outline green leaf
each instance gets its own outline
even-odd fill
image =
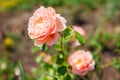
[[[23,68],[21,63],[19,63],[20,73],[22,80],[26,80],[26,78]]]
[[[89,41],[89,47],[92,51],[96,50],[97,51],[101,51],[103,47],[102,46],[99,41],[95,38],[91,38]]]
[[[57,56],[56,63],[58,64],[62,64],[64,61],[63,55],[62,54],[58,54]]]
[[[57,80],[56,76],[54,79],[55,80]]]
[[[67,71],[67,70],[66,66],[62,66],[58,68],[57,71],[60,75],[64,75]]]
[[[114,65],[113,65],[118,71],[120,74],[120,58],[114,58]]]
[[[94,52],[92,52],[93,58],[95,60],[97,60],[99,57],[98,53]]]
[[[37,80],[48,80],[46,76],[42,75],[44,76],[39,77]]]
[[[60,40],[58,43],[54,45],[54,48],[58,51],[62,50],[61,49],[61,47]]]
[[[64,61],[64,59],[58,58],[57,57],[56,63],[58,64],[62,64]]]
[[[32,49],[32,53],[35,54],[39,49],[39,47],[34,46]]]
[[[48,63],[46,63],[42,66],[46,69],[52,68],[52,65]]]
[[[120,40],[118,41],[116,41],[116,47],[119,48],[120,48]]]
[[[54,76],[54,69],[53,68],[49,68],[49,70],[48,71],[50,76]]]
[[[45,51],[47,50],[47,48],[46,44],[42,44],[44,45],[40,46],[40,50]]]
[[[46,47],[45,43],[44,45],[43,43],[42,50],[43,51],[44,51]]]
[[[39,63],[42,61],[42,57],[38,56],[37,56],[35,60],[38,64]]]
[[[71,30],[68,28],[66,28],[63,33],[65,38],[69,38],[71,35]]]
[[[83,45],[85,42],[85,40],[83,36],[77,32],[75,30],[75,35],[76,39],[80,42],[79,43]]]
[[[71,77],[68,73],[65,78],[65,80],[71,80]]]

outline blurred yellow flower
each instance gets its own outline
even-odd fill
[[[1,12],[5,11],[11,7],[17,6],[18,2],[18,0],[0,0],[0,12],[3,11]]]
[[[4,42],[4,46],[7,48],[12,48],[14,44],[13,40],[11,38],[7,37],[8,38],[5,38]]]
[[[46,53],[44,52],[40,52],[40,57],[44,58],[46,55]]]

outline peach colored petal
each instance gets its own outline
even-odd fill
[[[62,25],[62,27],[60,31],[62,31],[66,29],[66,24],[67,22],[65,18],[64,18],[59,14],[56,15],[56,16],[60,21]]]
[[[54,45],[59,39],[59,33],[54,33],[56,34],[51,34],[48,39],[47,38],[46,44],[50,46]]]
[[[39,37],[35,39],[34,43],[36,46],[40,46],[46,42],[47,40],[47,38],[45,38],[41,40],[41,38]]]
[[[43,6],[42,6],[36,10],[33,15],[34,16],[36,17],[43,16],[46,14],[47,9]],[[42,12],[42,13],[41,14],[41,12]]]
[[[51,7],[48,7],[48,12],[53,18],[56,14],[55,10]]]
[[[92,60],[90,66],[90,70],[93,70],[94,68],[93,64],[94,65],[95,65],[95,61]]]
[[[72,71],[74,74],[78,74],[79,76],[83,76],[87,74],[89,72],[87,71],[80,71],[79,69],[73,68],[72,67]]]
[[[36,46],[42,46],[43,42],[37,42],[35,39],[34,44]]]
[[[57,31],[62,31],[63,27],[62,24],[58,18],[56,18],[56,23]]]

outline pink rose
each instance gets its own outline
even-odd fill
[[[60,36],[58,32],[63,31],[66,27],[66,21],[60,14],[56,14],[55,10],[51,7],[46,8],[42,6],[40,8],[35,11],[32,17],[30,17],[28,27],[28,33],[30,37],[30,38],[35,40],[35,45],[38,46],[39,46],[45,43],[50,46],[54,45],[59,39],[59,35]]]
[[[85,31],[81,26],[75,26],[77,25],[73,26],[73,29],[79,33],[83,36],[86,36],[86,32]]]
[[[86,51],[88,52],[86,52],[82,50],[79,50],[75,52],[68,58],[68,62],[72,67],[72,71],[74,74],[78,74],[78,75],[82,76],[86,75],[89,70],[93,70],[94,68],[95,63],[90,52]]]
[[[73,29],[83,36],[86,37],[86,33],[84,29],[82,27],[78,26],[74,25],[76,26],[73,26]],[[81,45],[77,40],[74,44],[75,47],[77,47]]]

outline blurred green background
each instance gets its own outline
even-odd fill
[[[62,14],[67,20],[67,25],[76,25],[80,26],[85,29],[85,30],[87,34],[87,42],[84,47],[88,49],[89,50],[94,51],[101,54],[103,56],[103,60],[106,61],[112,60],[112,58],[116,57],[120,58],[120,0],[0,0],[0,80],[21,80],[20,77],[20,71],[18,66],[18,62],[21,61],[25,70],[26,76],[27,76],[27,80],[33,80],[37,77],[35,76],[37,75],[33,74],[34,70],[38,65],[39,64],[36,64],[34,59],[36,55],[39,55],[39,52],[35,55],[32,54],[32,47],[34,46],[28,36],[27,31],[28,20],[35,10],[41,6],[45,6],[46,7],[51,6],[55,8],[57,12],[58,13]],[[117,71],[117,70],[120,72],[120,65],[118,65],[118,69],[114,69],[113,67],[109,67],[103,70],[102,80],[120,80],[120,75]],[[95,80],[99,80],[101,79],[97,79]]]

